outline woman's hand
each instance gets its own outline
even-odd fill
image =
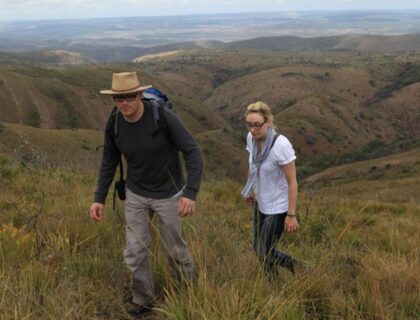
[[[286,216],[285,221],[285,230],[288,232],[294,232],[298,230],[299,226],[298,222],[296,218],[296,216]]]
[[[250,206],[254,205],[254,201],[253,197],[249,197],[245,199],[247,205]]]

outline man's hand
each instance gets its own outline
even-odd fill
[[[89,210],[91,219],[95,220],[95,221],[99,222],[102,220],[103,216],[103,210],[104,206],[103,204],[94,202]]]
[[[178,204],[178,215],[181,217],[183,217],[194,213],[195,211],[195,201],[184,197],[181,197]]]
[[[247,205],[250,206],[254,205],[254,201],[253,197],[249,197],[245,199]]]
[[[297,221],[296,216],[292,217],[286,216],[285,221],[285,228],[287,232],[293,232],[298,230],[299,226],[298,222]]]

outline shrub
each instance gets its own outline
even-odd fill
[[[11,180],[17,175],[17,171],[15,167],[12,165],[10,160],[7,156],[3,155],[0,155],[0,177],[3,183]]]
[[[314,145],[315,144],[317,140],[315,136],[310,134],[306,134],[308,135],[305,135],[305,140],[306,144],[310,145]]]

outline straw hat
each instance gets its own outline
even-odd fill
[[[100,90],[100,94],[111,95],[120,95],[138,92],[143,91],[147,89],[152,87],[151,85],[145,86],[141,86],[137,76],[136,72],[125,72],[121,73],[114,73],[112,80],[112,88],[109,90]]]

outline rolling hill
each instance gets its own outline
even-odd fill
[[[399,153],[389,156],[332,167],[310,176],[305,179],[302,184],[303,188],[309,190],[321,189],[333,192],[340,190],[341,194],[354,198],[366,200],[377,200],[383,202],[396,202],[407,203],[412,202],[418,205],[420,202],[420,148],[416,148],[409,151]]]
[[[39,135],[44,137],[38,141],[50,141],[48,134],[61,136],[61,129],[81,129],[90,130],[94,136],[102,136],[102,131],[113,106],[111,99],[98,93],[99,89],[109,87],[113,70],[118,71],[138,68],[134,65],[127,66],[121,65],[110,67],[81,67],[48,69],[32,66],[5,66],[0,69],[0,120],[4,125],[13,124],[18,124],[28,132],[29,137]],[[226,176],[244,175],[246,162],[239,163],[237,158],[244,153],[242,146],[237,148],[234,136],[227,136],[223,143],[224,150],[230,150],[229,156],[221,156],[230,158],[226,163],[226,169],[222,166],[220,158],[217,165],[213,164],[211,159],[215,159],[214,151],[220,148],[215,143],[219,138],[223,139],[223,133],[232,131],[228,123],[193,95],[185,92],[177,92],[169,85],[151,74],[138,70],[139,77],[144,84],[152,84],[167,94],[175,106],[176,111],[188,128],[197,138],[205,152],[205,165],[212,168],[208,174],[209,178],[215,175]],[[27,161],[23,158],[36,158],[39,151],[48,163],[56,163],[53,149],[48,152],[44,150],[38,151],[35,146],[28,157],[18,157],[18,161]],[[10,152],[14,147],[6,148],[8,141],[8,135],[2,134],[0,138],[0,152]],[[73,148],[60,150],[61,157],[72,159],[72,154],[65,152]],[[18,134],[14,133],[16,145],[25,144],[23,138],[19,138]],[[37,133],[38,128],[54,130]],[[25,143],[36,146],[37,142]],[[93,148],[88,149],[94,153]]]
[[[420,185],[419,148],[406,153],[329,169],[311,177],[300,188],[298,206],[300,229],[295,233],[283,233],[280,247],[311,267],[305,272],[297,272],[293,275],[280,267],[275,277],[266,277],[252,248],[252,208],[246,206],[240,194],[242,185],[229,179],[205,180],[197,200],[197,214],[184,218],[183,233],[198,268],[197,284],[180,286],[167,266],[167,258],[159,243],[158,223],[155,218],[151,222],[153,244],[150,248],[157,290],[156,307],[148,319],[287,319],[308,319],[321,320],[326,318],[361,319],[416,319],[419,313],[418,290],[420,282],[418,249],[420,244],[418,233],[420,222],[419,191]],[[27,167],[9,162],[13,152],[6,156],[0,154],[0,246],[1,252],[0,289],[3,294],[0,311],[0,319],[28,318],[33,319],[57,318],[74,319],[133,319],[125,312],[130,297],[130,275],[122,264],[125,228],[121,202],[114,211],[108,201],[102,223],[95,223],[89,217],[88,211],[96,181],[94,172],[71,166],[74,160],[86,161],[88,149],[96,139],[90,130],[50,130],[6,124],[0,127],[0,140],[5,136],[12,140],[18,135],[26,137],[30,146],[40,145],[44,151],[55,152],[55,161],[62,161],[57,156],[62,153],[69,155],[67,167]]]
[[[154,71],[162,81],[168,81],[177,92],[189,91],[211,108],[226,119],[233,128],[244,135],[243,114],[247,105],[258,100],[265,101],[272,106],[277,127],[293,141],[300,155],[307,159],[322,155],[346,154],[356,151],[376,141],[389,144],[401,141],[418,141],[420,134],[420,101],[418,93],[420,82],[420,67],[417,54],[384,55],[372,53],[350,52],[320,52],[316,53],[263,51],[263,50],[219,50],[198,50],[171,55],[161,59],[141,63],[139,67]]]
[[[65,49],[79,52],[82,54],[91,57],[92,60],[103,62],[113,62],[132,61],[146,55],[156,54],[173,51],[197,49],[250,49],[267,50],[290,51],[318,51],[341,50],[351,50],[366,51],[382,53],[389,53],[409,51],[417,52],[420,51],[420,33],[415,34],[397,35],[390,36],[384,35],[353,34],[319,37],[277,36],[261,37],[243,40],[222,42],[213,40],[203,41],[176,42],[163,45],[142,47],[142,46],[108,46],[89,44],[73,44]]]
[[[280,12],[264,12],[148,17],[137,16],[118,18],[63,20],[56,19],[37,21],[0,21],[0,51],[19,52],[62,49],[82,53],[97,61],[129,61],[141,55],[160,53],[151,47],[170,45],[179,47],[168,50],[163,47],[159,50],[173,51],[181,49],[177,43],[185,43],[181,46],[202,46],[196,42],[220,42],[211,45],[229,45],[254,48],[256,43],[263,44],[265,49],[277,47],[289,50],[316,48],[330,49],[338,45],[344,48],[361,49],[381,48],[393,51],[417,48],[419,42],[406,36],[408,41],[393,36],[420,33],[420,13],[415,10],[381,10],[341,11],[329,10],[323,11]],[[358,35],[347,38],[340,37],[349,34]],[[257,40],[261,37],[274,37]],[[155,52],[146,52],[149,48]],[[364,34],[369,36],[357,36]],[[379,35],[386,37],[375,37]],[[247,41],[235,43],[243,40]]]
[[[0,318],[129,319],[124,307],[129,298],[129,275],[121,264],[125,227],[120,201],[113,213],[107,205],[104,221],[99,224],[90,220],[87,212],[97,176],[104,126],[112,107],[112,100],[97,93],[101,88],[109,88],[112,72],[136,70],[143,84],[152,84],[169,95],[177,112],[199,143],[204,159],[204,179],[197,203],[197,214],[184,219],[184,234],[199,270],[196,285],[180,285],[172,279],[157,240],[151,248],[158,298],[150,319],[278,319],[416,319],[419,313],[419,266],[420,132],[420,59],[418,35],[378,37],[358,35],[317,38],[273,37],[226,43],[209,41],[168,44],[168,39],[147,39],[147,48],[133,47],[131,29],[139,21],[131,17],[124,26],[119,19],[112,21],[116,33],[128,38],[102,38],[91,44],[89,38],[106,32],[98,21],[60,23],[56,34],[73,36],[84,30],[83,44],[73,43],[74,52],[46,50],[38,52],[0,53],[0,293]],[[298,208],[300,232],[282,235],[281,245],[294,256],[310,265],[308,272],[292,275],[279,270],[278,276],[269,279],[264,276],[252,248],[252,209],[246,206],[240,194],[247,170],[244,117],[245,106],[258,100],[265,101],[273,107],[275,126],[292,141],[298,156],[299,193]],[[26,46],[51,44],[50,33],[52,22],[39,23],[42,33]],[[36,35],[26,22],[21,24],[25,34]],[[339,16],[344,28],[353,14]],[[157,223],[152,221],[153,239],[158,240]],[[150,29],[155,27],[152,18],[143,20]],[[95,61],[126,61],[113,64],[100,64]],[[9,44],[0,33],[0,47]],[[174,18],[169,17],[165,22],[175,26]],[[146,54],[135,63],[127,61]],[[282,20],[285,26],[294,19]],[[153,48],[155,41],[164,45]],[[211,32],[221,32],[212,25]],[[201,19],[190,17],[189,22]]]
[[[28,126],[16,124],[6,124],[0,122],[0,154],[6,155],[17,163],[24,167],[39,168],[67,168],[71,170],[75,169],[86,172],[96,170],[102,155],[100,147],[103,142],[103,132],[85,129],[64,129],[60,130],[36,128]]]
[[[11,63],[40,63],[57,65],[70,64],[90,64],[108,62],[128,62],[138,60],[144,56],[153,55],[176,51],[187,51],[195,49],[256,50],[297,51],[305,52],[339,50],[362,51],[381,53],[416,52],[420,51],[420,33],[400,35],[386,35],[352,34],[318,37],[302,37],[285,35],[279,36],[261,37],[243,40],[232,41],[198,40],[146,46],[129,44],[120,45],[116,44],[104,44],[93,41],[89,43],[74,43],[51,46],[56,49],[47,50],[43,49],[29,52],[15,52],[11,50],[0,52],[0,64]]]
[[[177,42],[169,44],[147,47],[126,46],[120,47],[97,47],[94,45],[73,45],[69,50],[77,51],[98,61],[105,62],[131,61],[139,59],[143,56],[157,54],[174,51],[197,49],[222,49],[241,50],[245,49],[287,51],[322,51],[339,50],[364,51],[382,53],[391,53],[411,51],[416,52],[420,51],[420,33],[415,34],[399,35],[390,36],[382,35],[354,34],[320,37],[277,36],[255,38],[243,40],[225,42],[219,41],[201,41]]]
[[[420,101],[418,92],[420,87],[420,54],[410,53],[382,54],[356,51],[302,52],[286,52],[271,50],[237,49],[191,49],[158,56],[136,63],[47,68],[43,66],[25,65],[0,65],[0,120],[6,123],[14,123],[48,129],[80,128],[102,130],[112,107],[111,100],[98,94],[99,89],[109,87],[112,71],[137,70],[143,84],[151,84],[167,93],[175,105],[176,111],[202,145],[211,172],[224,176],[239,176],[246,170],[245,153],[243,146],[246,130],[243,123],[243,114],[247,105],[258,100],[264,101],[272,106],[275,117],[275,126],[293,142],[299,156],[298,160],[303,177],[331,165],[357,160],[362,153],[373,155],[367,148],[381,149],[381,155],[405,150],[416,145],[420,134]],[[402,149],[395,147],[403,143]]]
[[[83,65],[92,64],[96,62],[96,61],[78,52],[62,50],[46,50],[30,52],[9,53],[5,52],[0,52],[0,64],[30,64],[43,65],[47,67],[60,66]]]
[[[0,120],[4,122],[24,124],[36,127],[55,129],[70,128],[103,129],[104,125],[113,105],[112,100],[108,97],[99,94],[99,89],[109,88],[113,72],[129,69],[138,69],[135,65],[117,65],[113,67],[105,67],[45,68],[30,66],[6,66],[1,68],[0,79],[0,103],[2,111],[0,115]],[[210,109],[199,102],[194,100],[194,96],[183,96],[182,92],[178,93],[154,76],[143,71],[137,70],[142,83],[154,85],[169,95],[176,106],[176,112],[187,122],[192,133],[228,127],[221,117],[212,113]]]
[[[354,34],[335,36],[306,38],[294,36],[263,37],[246,40],[238,41],[229,44],[225,47],[232,49],[260,49],[275,50],[300,51],[339,50],[337,49],[348,50],[353,50],[379,52],[383,53],[387,52],[420,51],[420,34],[413,34],[389,36],[382,35]]]

